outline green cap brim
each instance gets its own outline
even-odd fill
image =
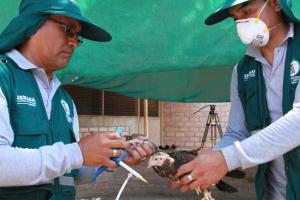
[[[68,12],[70,11],[52,10],[49,10],[45,11],[40,11],[40,13],[49,14],[55,14],[64,16],[69,17],[73,19],[78,20],[82,25],[82,31],[80,32],[80,36],[82,36],[84,38],[95,41],[106,42],[111,41],[112,38],[110,34],[90,21],[86,18],[76,13]]]
[[[207,25],[212,25],[222,21],[229,17],[230,17],[230,15],[228,11],[230,8],[242,3],[249,1],[251,0],[227,0],[223,5],[212,14],[206,18],[205,23]],[[297,19],[293,13],[291,8],[292,4],[291,5],[292,1],[290,0],[278,0],[278,1],[282,8],[283,13],[286,14],[287,17],[289,21],[298,23],[300,22],[299,19]]]
[[[233,7],[237,5],[251,0],[227,0],[225,3],[212,14],[208,17],[206,18],[205,23],[207,25],[212,25],[224,20],[229,17],[230,17],[230,14],[228,12],[229,8]]]

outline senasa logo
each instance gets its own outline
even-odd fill
[[[251,77],[252,78],[256,76],[256,72],[255,69],[248,72],[249,73],[244,74],[244,81],[248,81]]]
[[[17,95],[17,104],[22,105],[27,105],[32,107],[36,107],[36,101],[34,97],[30,97],[23,95]]]

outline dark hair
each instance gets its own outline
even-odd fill
[[[280,13],[282,20],[283,18],[284,23],[289,24],[291,21],[285,13],[281,10]]]

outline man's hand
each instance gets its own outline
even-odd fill
[[[197,188],[203,190],[207,189],[220,180],[225,176],[228,171],[228,168],[222,152],[218,151],[206,150],[200,150],[196,158],[192,161],[180,167],[177,173],[177,177],[184,175],[179,181],[172,183],[172,187],[176,188],[177,187],[181,187],[181,192],[185,192],[189,190],[194,190]]]
[[[136,165],[141,163],[142,162],[147,158],[151,156],[155,151],[155,149],[154,145],[150,142],[149,142],[147,138],[140,138],[142,137],[129,141],[130,145],[131,144],[128,150],[127,149],[128,157],[123,160],[126,164],[132,165]]]
[[[106,166],[110,168],[114,168],[117,166],[115,162],[110,159],[112,157],[119,157],[123,154],[121,150],[113,150],[116,149],[128,149],[129,145],[127,142],[126,142],[119,136],[114,133],[93,133],[83,138],[78,142],[83,156],[83,165],[88,166]],[[116,154],[113,152],[116,151]]]

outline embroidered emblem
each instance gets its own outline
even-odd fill
[[[255,77],[256,76],[256,72],[255,69],[248,72],[249,73],[244,74],[244,80],[245,82],[249,80],[251,78]]]
[[[291,63],[290,69],[291,83],[292,84],[297,84],[300,78],[300,76],[297,76],[298,72],[299,74],[300,66],[299,61],[295,60],[294,59]]]
[[[30,97],[23,95],[17,95],[17,104],[22,105],[27,105],[32,107],[36,107],[36,101],[34,97]]]
[[[70,124],[72,121],[72,119],[70,115],[70,109],[68,105],[65,100],[62,99],[61,102],[61,104],[66,114],[66,119]]]
[[[298,61],[297,60],[293,60],[291,63],[291,69],[290,67],[291,76],[296,76],[294,75],[298,74],[299,70],[300,70],[300,66]]]

